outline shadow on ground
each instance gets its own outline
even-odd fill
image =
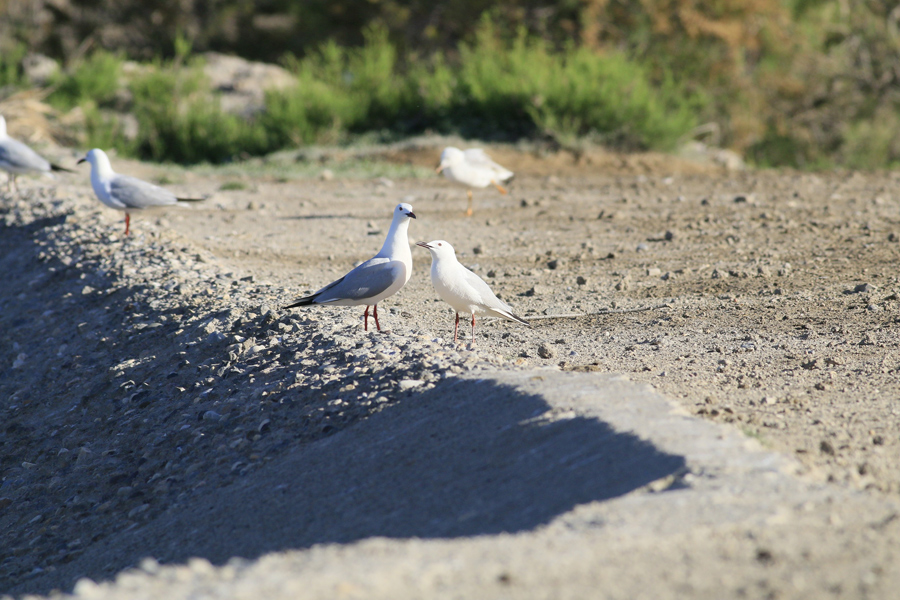
[[[113,286],[88,260],[84,268],[62,264],[50,254],[42,258],[41,231],[64,222],[65,216],[0,228],[0,265],[7,281],[0,298],[0,409],[7,437],[0,440],[0,492],[12,502],[0,515],[4,533],[31,532],[21,546],[0,548],[0,567],[17,557],[35,557],[0,592],[45,594],[56,588],[69,592],[80,577],[107,581],[149,555],[165,563],[181,563],[197,555],[220,565],[234,557],[253,559],[272,552],[372,538],[447,538],[531,531],[580,504],[618,497],[683,468],[684,460],[596,419],[563,414],[545,398],[490,379],[448,379],[429,391],[393,395],[395,401],[373,415],[363,412],[329,436],[321,423],[307,423],[300,411],[304,393],[280,412],[269,410],[271,435],[290,432],[276,452],[260,452],[262,466],[242,475],[233,473],[231,454],[200,441],[220,433],[215,422],[198,421],[191,394],[175,394],[171,386],[195,383],[198,371],[178,367],[183,357],[173,351],[181,321],[172,320],[138,335],[126,304],[139,295],[145,312],[164,313],[134,288]],[[249,380],[221,374],[218,392],[225,399],[235,387],[238,405],[258,422],[253,393],[269,382],[253,363],[244,369],[260,377],[255,389]],[[137,394],[109,371],[123,358],[143,355],[164,357],[127,372],[137,383],[166,374],[138,403]],[[206,452],[200,473],[166,453],[191,443]],[[180,353],[197,364],[223,354],[224,342],[195,345]],[[175,482],[171,493],[153,492],[144,475],[162,471]],[[91,446],[83,466],[58,452],[64,446],[71,450]],[[145,500],[114,501],[121,486],[133,487]],[[146,500],[153,511],[133,520],[129,511]],[[220,425],[230,435],[243,411]],[[28,354],[27,368],[13,368],[19,354]],[[190,429],[177,426],[185,412]],[[37,513],[45,521],[26,527]],[[86,284],[104,292],[84,294]],[[164,445],[153,438],[169,436]]]
[[[106,580],[150,555],[165,563],[179,563],[198,555],[220,565],[233,557],[253,559],[270,552],[304,548],[323,543],[346,543],[375,536],[398,538],[446,538],[529,531],[580,504],[614,498],[683,468],[683,458],[664,453],[632,435],[615,431],[599,420],[574,416],[556,417],[545,399],[490,380],[456,379],[390,407],[339,433],[300,447],[235,484],[208,493],[185,506],[174,507],[142,527],[114,535],[58,571],[23,584],[16,592],[47,593],[53,588],[70,590],[78,577]]]

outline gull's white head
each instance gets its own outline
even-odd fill
[[[84,157],[77,161],[77,165],[83,162],[87,162],[91,164],[92,168],[104,174],[112,173],[111,165],[108,157],[104,151],[95,147],[87,153]]]
[[[443,240],[436,240],[429,242],[417,242],[417,245],[429,250],[435,260],[452,257],[455,258],[455,252],[453,247],[447,242]]]
[[[7,135],[6,123],[5,119],[1,114],[0,117],[0,138],[5,138]]]
[[[464,153],[459,149],[451,146],[444,149],[441,155],[440,163],[436,168],[436,172],[440,173],[445,169],[461,162],[464,161],[465,157]]]
[[[407,203],[400,203],[395,207],[394,213],[393,220],[401,222],[405,221],[411,218],[415,219],[416,215],[413,213],[413,209],[411,205]]]

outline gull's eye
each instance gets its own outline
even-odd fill
[[[442,244],[440,243],[436,244],[439,246],[442,246]]]

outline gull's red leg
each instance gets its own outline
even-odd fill
[[[473,312],[472,317],[472,323],[471,321],[472,327],[472,343],[474,346],[475,342],[475,316]]]
[[[460,314],[456,313],[455,325],[454,334],[454,342],[456,342],[458,337],[459,316],[459,315]]]
[[[125,217],[125,221],[126,225],[125,234],[123,235],[129,235],[130,227],[130,214],[126,212]]]
[[[369,307],[367,304],[364,314],[364,331],[367,331],[367,327],[369,311]]]
[[[377,313],[377,305],[374,305],[374,312],[373,310],[376,326],[378,331],[381,331]]]

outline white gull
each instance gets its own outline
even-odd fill
[[[493,184],[503,195],[508,192],[501,184],[512,180],[514,173],[494,162],[482,149],[474,148],[463,151],[453,146],[444,149],[441,155],[440,163],[435,170],[439,173],[443,173],[446,178],[463,184],[471,188],[484,188]],[[473,198],[471,189],[467,189],[468,203],[466,215],[471,216],[473,212]]]
[[[484,281],[457,260],[453,247],[447,241],[437,240],[430,242],[418,242],[417,245],[430,250],[432,258],[431,279],[437,294],[456,311],[454,342],[458,339],[459,312],[472,314],[472,342],[475,342],[475,315],[498,317],[530,326],[524,319],[512,313],[512,307],[498,298]]]

